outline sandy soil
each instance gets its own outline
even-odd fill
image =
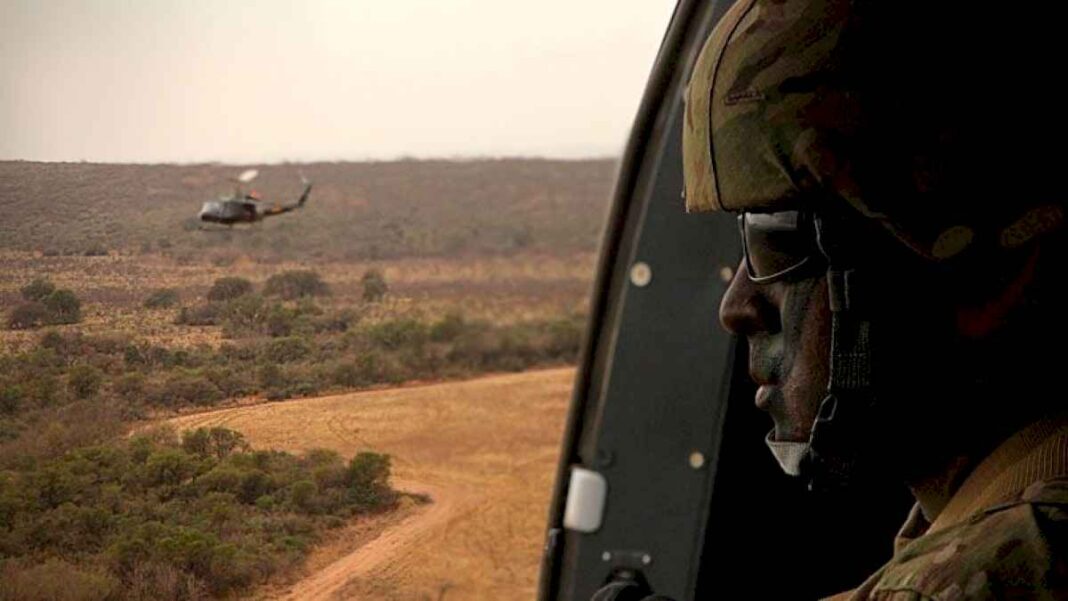
[[[290,586],[261,591],[260,597],[281,600],[375,599],[380,600],[437,600],[530,599],[534,596],[545,520],[574,371],[568,368],[487,377],[468,381],[356,393],[221,410],[173,419],[179,429],[220,424],[243,432],[255,447],[299,451],[317,447],[334,449],[347,456],[366,449],[392,454],[394,485],[404,491],[429,494],[430,504],[404,507],[400,516],[375,516],[349,541],[360,543],[354,550],[339,540],[327,554],[309,561],[309,575]]]

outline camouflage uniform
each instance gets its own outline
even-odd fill
[[[963,599],[1068,599],[1068,418],[1040,421],[1010,438],[978,465],[933,523],[928,523],[916,505],[895,541],[893,558],[857,589],[829,598],[834,601],[951,601]]]
[[[1028,59],[1043,56],[1047,22],[1019,11],[999,12],[956,1],[916,4],[857,0],[737,0],[714,30],[696,60],[686,96],[683,143],[687,211],[770,211],[802,209],[830,210],[837,203],[879,223],[920,256],[932,262],[950,262],[980,247],[984,257],[1012,252],[1063,226],[1066,212],[1060,153],[1049,153],[1040,136],[1060,141],[1058,132],[1044,131],[1061,113],[1056,95],[1023,93],[1048,74],[1049,62]],[[932,525],[915,508],[896,542],[893,559],[856,590],[833,598],[841,600],[1068,599],[1068,418],[1043,420],[1011,437],[975,469]],[[990,80],[991,66],[1008,61],[1012,68],[998,70],[995,85],[977,86]]]

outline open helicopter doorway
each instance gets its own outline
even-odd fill
[[[539,595],[541,601],[637,601],[655,593],[660,600],[733,599],[813,599],[853,587],[890,556],[893,533],[905,518],[910,502],[904,487],[885,485],[841,494],[814,496],[782,473],[762,442],[771,421],[754,407],[753,390],[746,373],[745,343],[729,336],[718,323],[718,304],[740,259],[736,219],[730,214],[686,215],[684,210],[681,147],[684,87],[701,44],[730,2],[680,1],[652,73],[622,161],[603,244],[587,339],[575,388],[546,539]]]

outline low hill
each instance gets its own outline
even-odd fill
[[[319,258],[364,260],[418,256],[458,256],[503,254],[526,251],[567,253],[593,250],[597,246],[615,169],[612,159],[568,161],[531,159],[289,164],[264,166],[200,165],[135,165],[71,163],[0,162],[0,202],[5,218],[0,221],[0,249],[33,250],[49,254],[92,254],[107,251],[162,252],[172,254],[246,253],[265,258]],[[258,167],[262,173],[252,186],[267,202],[291,202],[300,194],[300,172],[316,185],[306,211],[233,230],[203,231],[195,217],[202,202],[230,191],[229,179],[247,167]]]

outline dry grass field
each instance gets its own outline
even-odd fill
[[[394,483],[404,491],[429,493],[433,501],[383,525],[369,542],[312,571],[295,585],[259,591],[260,596],[273,599],[477,600],[500,599],[530,599],[534,595],[544,524],[574,370],[557,369],[481,378],[468,381],[365,392],[221,410],[173,419],[170,423],[180,429],[219,425],[242,431],[256,447],[298,451],[321,446],[348,455],[367,448],[393,455]]]
[[[0,306],[12,307],[19,299],[19,288],[44,275],[61,287],[73,289],[83,301],[84,322],[71,327],[88,334],[135,334],[139,339],[167,346],[193,346],[202,342],[216,347],[222,340],[219,329],[177,325],[173,322],[178,309],[147,311],[140,305],[155,288],[175,288],[185,305],[202,302],[213,281],[226,275],[246,278],[258,285],[272,275],[297,268],[318,270],[334,294],[323,302],[342,307],[359,303],[362,275],[370,268],[382,271],[392,291],[386,302],[374,307],[371,317],[388,315],[430,318],[458,309],[467,317],[501,323],[585,312],[595,255],[591,252],[576,252],[565,256],[528,253],[510,256],[455,258],[412,258],[372,261],[299,261],[262,265],[244,256],[226,267],[205,263],[183,265],[166,256],[118,254],[100,257],[43,257],[37,252],[0,250]],[[0,353],[19,350],[33,343],[39,335],[33,331],[0,329]]]

